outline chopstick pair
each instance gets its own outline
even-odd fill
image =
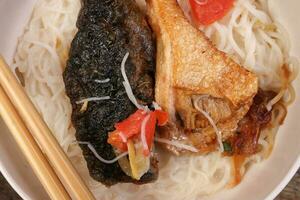
[[[9,129],[26,158],[45,189],[49,195],[51,199],[60,200],[71,199],[71,197],[77,200],[94,200],[93,195],[84,183],[72,165],[70,161],[58,143],[32,103],[2,57],[0,55],[0,114],[7,125]]]

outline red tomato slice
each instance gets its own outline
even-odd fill
[[[158,126],[162,126],[166,125],[166,124],[168,121],[168,113],[160,110],[156,110],[154,111],[158,122]]]
[[[147,157],[151,154],[150,153],[149,149],[144,149],[143,152],[144,156]]]
[[[211,24],[216,21],[219,20],[225,16],[230,10],[233,6],[234,0],[189,0],[189,1],[191,8],[192,16],[194,20],[197,25],[207,25]]]
[[[127,144],[123,142],[120,136],[118,131],[116,131],[118,130],[114,131],[110,133],[109,132],[109,136],[107,142],[113,146],[114,147],[123,152],[127,151]]]
[[[144,150],[144,155],[147,156],[149,155],[151,147],[152,147],[155,133],[156,123],[160,126],[162,126],[166,124],[168,120],[168,113],[165,112],[160,110],[150,111],[152,112],[148,113],[143,110],[138,110],[133,114],[131,115],[126,119],[116,124],[115,125],[116,130],[110,133],[109,134],[108,141],[106,141],[114,147],[121,151],[127,151],[127,145],[122,139],[119,133],[122,132],[123,135],[128,139],[129,139],[136,135],[140,134],[141,130],[141,125],[143,121],[147,115],[150,115],[149,119],[147,122],[145,129],[145,136],[148,147],[149,148]]]
[[[143,110],[137,110],[136,112],[131,115],[126,119],[116,124],[115,125],[116,130],[120,131],[121,132],[128,138],[129,138],[139,133],[140,133],[141,125],[143,120],[146,116],[147,113]]]

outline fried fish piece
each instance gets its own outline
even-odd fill
[[[191,25],[178,5],[176,0],[147,0],[148,9],[147,11],[150,23],[156,35],[157,43],[157,57],[155,98],[158,104],[171,115],[168,126],[160,130],[161,136],[170,140],[182,141],[182,143],[194,145],[201,153],[216,150],[217,144],[216,132],[207,116],[209,116],[222,134],[222,140],[224,140],[232,135],[237,128],[239,121],[245,116],[251,105],[254,97],[258,90],[258,80],[255,75],[236,63],[224,53],[218,50],[201,31]],[[178,154],[183,150],[167,145],[169,149]],[[207,113],[206,117],[203,113]]]
[[[97,152],[105,159],[110,160],[116,157],[115,151],[111,145],[107,143],[108,133],[115,130],[114,124],[125,119],[137,110],[128,97],[122,83],[123,79],[121,72],[121,63],[126,53],[129,52],[129,57],[125,67],[133,92],[139,102],[144,105],[153,103],[154,97],[155,46],[155,44],[152,36],[152,32],[146,20],[145,16],[139,9],[134,0],[82,0],[82,7],[77,22],[78,32],[72,42],[66,69],[64,72],[64,80],[67,94],[70,99],[73,108],[72,115],[72,122],[76,130],[76,139],[81,142],[87,142],[91,143]],[[150,169],[138,180],[133,179],[124,172],[120,163],[107,164],[98,160],[86,144],[80,144],[89,171],[92,178],[108,186],[119,183],[130,182],[137,184],[142,184],[151,182],[156,180],[158,176],[158,162],[155,156],[151,156],[151,162]],[[77,101],[91,97],[104,97],[108,96],[111,98],[101,101],[90,101],[83,110],[83,105],[77,103]],[[100,83],[95,80],[109,80],[106,82]]]

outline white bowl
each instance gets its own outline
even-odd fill
[[[246,175],[242,183],[233,189],[219,193],[215,195],[203,198],[207,200],[233,200],[237,199],[250,200],[267,200],[274,199],[277,194],[284,188],[296,172],[300,165],[300,99],[298,95],[296,101],[291,107],[290,106],[287,118],[284,124],[280,129],[277,136],[274,149],[269,159],[251,168]],[[41,199],[45,200],[48,199],[47,195],[24,158],[19,149],[7,130],[6,126],[0,120],[0,170],[7,180],[23,199]],[[17,42],[17,38],[21,35],[24,28],[30,16],[35,0],[0,0],[0,54],[4,55],[8,62],[11,63]],[[292,55],[300,57],[300,38],[299,13],[300,1],[296,0],[283,1],[279,0],[271,0],[270,4],[273,14],[286,28],[290,34],[292,45]],[[294,83],[297,92],[300,93],[300,75]]]

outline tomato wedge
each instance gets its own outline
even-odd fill
[[[191,8],[192,17],[197,25],[209,25],[213,23],[218,20],[222,19],[230,10],[233,6],[234,0],[189,0],[189,1]]]
[[[119,131],[116,130],[114,131],[110,133],[109,132],[109,136],[107,142],[122,152],[128,151],[127,150],[127,144],[123,142],[119,134]]]
[[[117,130],[123,133],[125,137],[129,138],[139,133],[140,131],[142,122],[145,117],[146,117],[147,113],[143,110],[139,110],[141,109],[138,110],[127,118],[128,119],[123,120],[123,121],[116,124],[115,125],[116,130]]]
[[[158,122],[158,126],[162,126],[166,125],[166,124],[168,121],[168,113],[160,110],[155,110],[154,113],[155,111],[155,115]]]
[[[130,139],[137,135],[141,134],[141,128],[143,120],[144,122],[145,117],[149,115],[149,118],[145,126],[145,136],[148,148],[149,149],[144,149],[144,155],[147,156],[149,155],[154,139],[156,124],[159,126],[165,126],[168,120],[168,113],[164,112],[165,111],[158,110],[147,112],[143,110],[137,110],[137,111],[121,122],[115,124],[115,128],[116,130],[110,133],[107,142],[122,152],[127,151],[127,146],[126,141],[122,140],[123,135],[126,139]],[[120,132],[122,133],[122,137],[120,136]]]

